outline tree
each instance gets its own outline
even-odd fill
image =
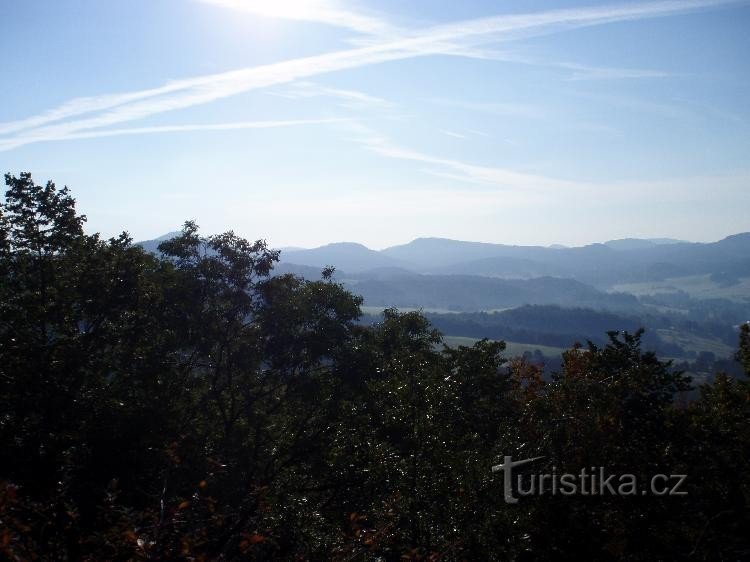
[[[750,376],[750,323],[746,323],[740,326],[739,348],[736,354],[736,358],[741,364],[746,374]]]
[[[750,485],[745,465],[750,452],[748,382],[719,375],[688,405],[674,399],[690,385],[681,372],[644,349],[642,332],[609,333],[603,345],[576,346],[564,354],[561,371],[545,381],[539,367],[523,358],[506,359],[504,342],[482,340],[471,346],[447,347],[423,313],[388,309],[373,327],[359,323],[362,300],[334,281],[330,267],[317,282],[272,272],[278,254],[262,240],[250,242],[231,232],[205,237],[191,220],[154,255],[146,253],[125,234],[109,240],[86,234],[68,189],[35,185],[29,174],[5,177],[9,189],[0,206],[0,448],[0,557],[11,559],[158,560],[270,559],[499,560],[552,559],[586,556],[599,559],[745,559],[750,553],[746,534]],[[687,498],[526,497],[516,506],[503,503],[502,485],[489,469],[508,454],[518,459],[541,456],[540,469],[572,473],[594,465],[647,480],[654,473],[688,473]],[[742,327],[737,358],[747,367],[750,330]]]

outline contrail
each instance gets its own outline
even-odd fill
[[[669,15],[735,3],[736,0],[672,0],[657,2],[555,10],[535,13],[495,16],[442,25],[402,35],[398,38],[356,48],[171,82],[157,88],[86,98],[77,98],[42,114],[21,120],[0,124],[0,134],[17,133],[0,142],[0,150],[7,150],[30,143],[70,137],[74,133],[131,121],[170,111],[207,103],[246,92],[314,76],[374,64],[435,54],[452,54],[458,46],[470,46],[515,39],[521,34],[541,34],[570,28]],[[91,112],[94,116],[83,117]],[[62,121],[72,117],[81,118]]]

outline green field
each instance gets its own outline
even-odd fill
[[[714,353],[717,358],[725,358],[730,357],[736,352],[734,348],[717,339],[700,337],[689,333],[684,333],[666,329],[657,329],[656,331],[662,340],[668,343],[673,343],[678,345],[686,351],[694,351],[698,353],[705,351]]]
[[[611,291],[616,292],[627,292],[637,296],[670,293],[678,291],[684,291],[692,297],[698,299],[722,298],[739,302],[750,302],[750,278],[744,278],[734,285],[726,286],[717,283],[710,279],[710,275],[697,275],[683,277],[669,278],[662,281],[620,284],[612,286]]]
[[[404,313],[409,312],[420,311],[425,313],[448,314],[455,314],[457,311],[445,309],[433,308],[400,307],[397,307],[398,311]],[[364,305],[360,307],[363,314],[374,315],[380,315],[386,307],[380,306],[370,306]]]
[[[522,355],[525,351],[533,352],[538,349],[544,355],[550,357],[559,355],[565,350],[562,348],[549,346],[511,342],[506,342],[506,350],[505,355],[509,357],[514,357]],[[443,336],[444,343],[450,347],[467,346],[471,346],[480,339],[457,336]]]
[[[664,342],[675,343],[687,351],[694,351],[698,353],[705,351],[714,353],[718,359],[730,357],[734,354],[735,349],[717,339],[704,338],[690,334],[679,333],[675,331],[664,329],[658,329],[657,332]],[[506,356],[510,357],[521,356],[525,351],[533,352],[538,349],[543,355],[551,357],[560,355],[565,349],[560,347],[547,346],[506,341]],[[444,336],[443,340],[449,347],[470,346],[479,340],[475,338],[456,336]]]

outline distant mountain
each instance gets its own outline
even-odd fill
[[[401,261],[388,256],[382,253],[370,249],[361,244],[345,242],[334,243],[308,250],[288,251],[282,253],[281,260],[285,262],[317,267],[324,267],[330,265],[348,272],[355,272],[384,267],[403,267],[408,265]]]
[[[138,242],[135,243],[141,246],[145,250],[150,253],[154,253],[158,252],[158,246],[163,242],[171,239],[181,234],[181,231],[172,231],[154,239]]]
[[[600,309],[632,311],[640,306],[636,297],[628,294],[603,292],[572,279],[545,277],[523,280],[515,280],[463,275],[438,275],[402,274],[398,276],[358,279],[344,279],[344,284],[353,292],[363,296],[366,305],[372,306],[437,309],[459,311],[474,311],[511,308],[527,304],[551,304],[570,307],[579,306]]]
[[[391,249],[390,255],[396,255],[403,259],[413,255],[413,263],[424,271],[444,274],[448,273],[516,278],[527,278],[539,276],[567,277],[600,287],[608,287],[620,283],[664,280],[669,277],[719,273],[740,277],[750,277],[750,232],[731,236],[715,243],[661,242],[615,242],[616,249],[607,244],[593,244],[581,247],[555,249],[535,246],[510,246],[470,243],[436,239],[419,239],[409,244]]]
[[[520,257],[505,256],[501,257],[489,257],[467,262],[462,262],[436,268],[432,272],[440,274],[465,274],[512,279],[528,279],[545,276],[557,276],[572,277],[567,272],[563,275],[560,271],[560,267],[553,263],[549,263],[542,259],[533,259]]]
[[[532,254],[554,251],[548,248],[529,246],[515,246],[498,244],[462,241],[440,238],[418,238],[406,244],[387,248],[381,251],[382,254],[409,264],[419,269],[429,271],[442,269],[456,264],[489,258],[500,257],[513,257],[528,258]]]
[[[403,276],[405,272],[428,274],[494,277],[509,279],[530,279],[540,277],[555,277],[572,279],[604,289],[624,283],[661,281],[668,278],[696,275],[709,275],[724,279],[750,278],[750,233],[742,233],[711,243],[690,243],[666,238],[646,239],[627,238],[579,247],[520,246],[462,241],[439,238],[418,238],[409,243],[376,251],[357,243],[341,242],[310,249],[284,249],[281,254],[281,263],[320,269],[331,264],[340,272],[361,279],[388,280],[393,272]],[[155,252],[160,242],[178,233],[170,233],[157,239],[139,243],[147,250]]]
[[[611,329],[632,330],[643,324],[651,330],[647,333],[648,345],[665,356],[679,357],[702,351],[728,355],[736,342],[736,326],[750,316],[750,233],[740,233],[712,243],[692,243],[669,239],[622,239],[579,247],[520,246],[471,242],[437,238],[419,238],[407,244],[376,251],[359,244],[342,242],[309,249],[284,248],[271,275],[292,274],[320,280],[322,267],[335,266],[335,280],[363,298],[365,306],[426,309],[435,326],[451,336],[504,338],[517,342],[559,347]],[[158,244],[179,234],[173,231],[156,239],[138,243],[149,252],[158,252]],[[614,286],[643,282],[645,290],[629,289],[641,295],[611,291]],[[489,315],[482,311],[503,311]],[[453,312],[435,316],[435,312]]]
[[[719,247],[726,251],[733,252],[738,252],[747,255],[747,252],[750,247],[750,232],[740,233],[729,236],[715,243]]]
[[[530,278],[542,276],[552,276],[578,279],[588,283],[600,281],[598,274],[610,271],[613,263],[617,263],[618,252],[602,244],[593,244],[589,246],[557,249],[543,247],[503,246],[500,250],[501,254],[476,260],[454,263],[436,269],[441,273],[449,273],[490,276],[509,278]]]
[[[318,267],[287,263],[282,262],[275,265],[271,272],[271,276],[278,276],[286,274],[291,274],[303,277],[310,280],[316,280],[322,278],[322,268]]]
[[[416,274],[412,271],[401,267],[385,266],[366,270],[352,274],[337,271],[339,277],[343,279],[359,280],[366,279],[387,280],[398,279],[406,277],[410,277]]]
[[[680,240],[668,238],[653,238],[647,239],[626,238],[622,239],[612,240],[603,243],[605,245],[616,250],[629,250],[649,248],[659,245],[685,243],[687,242]]]

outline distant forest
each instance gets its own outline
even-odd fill
[[[645,343],[662,358],[672,358],[693,363],[700,357],[713,357],[726,367],[736,344],[738,327],[750,318],[750,233],[740,233],[712,243],[695,243],[666,239],[623,239],[573,248],[505,245],[432,238],[423,238],[376,252],[356,243],[336,243],[312,249],[284,249],[271,275],[291,273],[319,280],[322,267],[336,266],[334,278],[348,290],[363,297],[363,311],[369,316],[388,308],[422,310],[445,335],[477,338],[503,339],[514,343],[566,347],[589,338],[601,343],[604,331],[646,328]],[[144,248],[157,253],[160,240],[140,242]]]
[[[205,237],[193,221],[152,249],[134,243],[126,233],[110,239],[87,233],[68,188],[36,184],[29,173],[4,176],[7,189],[0,207],[0,558],[10,560],[452,560],[740,560],[750,558],[750,381],[750,328],[743,322],[736,331],[698,311],[680,315],[686,331],[699,313],[701,329],[733,345],[736,376],[717,370],[700,386],[664,357],[676,352],[667,336],[673,325],[658,324],[662,310],[632,296],[612,296],[649,311],[658,331],[646,331],[622,310],[568,310],[559,303],[523,302],[510,311],[435,315],[389,308],[377,317],[362,315],[363,299],[329,267],[309,279],[279,269],[279,252],[230,232]],[[540,457],[539,469],[573,473],[590,466],[646,480],[658,473],[687,475],[682,496],[529,496],[512,505],[503,500],[503,478],[490,470],[510,454],[516,459]],[[533,356],[511,357],[501,339],[521,338],[566,348],[553,374],[545,373]],[[479,337],[472,346],[446,345],[439,329]],[[739,260],[730,274],[745,273]]]

